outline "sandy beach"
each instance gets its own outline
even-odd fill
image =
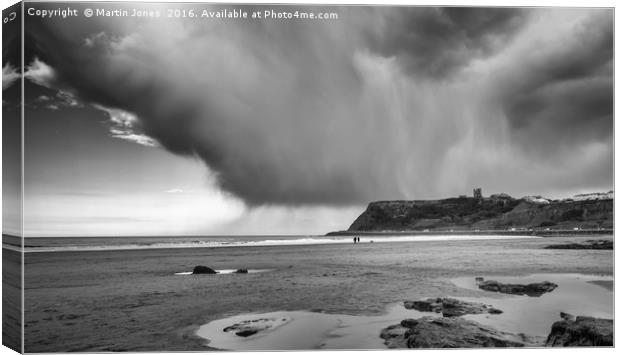
[[[374,348],[383,346],[378,334],[384,324],[400,316],[398,306],[405,300],[449,296],[489,301],[497,298],[497,305],[514,308],[513,296],[486,292],[467,285],[477,276],[526,278],[534,274],[543,274],[562,288],[567,275],[559,275],[555,281],[552,274],[589,275],[583,280],[596,290],[602,314],[612,307],[613,252],[609,250],[579,250],[543,249],[545,245],[599,239],[612,239],[611,235],[503,240],[434,241],[316,245],[270,246],[141,250],[25,253],[25,351],[31,352],[76,351],[152,351],[207,350],[216,348],[198,330],[211,322],[250,314],[268,314],[274,312],[279,316],[319,315],[316,339],[327,339],[322,327],[334,327],[333,315],[351,326],[339,339],[371,339]],[[244,268],[267,271],[244,274],[196,275],[175,274],[190,271],[196,265],[204,265],[221,270]],[[369,348],[368,342],[344,343],[334,340],[326,342],[323,348]],[[316,348],[316,344],[293,342],[285,348],[295,349]],[[293,321],[278,327],[293,333]],[[577,303],[569,311],[581,311]],[[580,294],[567,301],[575,303]],[[522,302],[524,310],[531,303]],[[371,327],[372,320],[381,320]]]
[[[2,283],[2,307],[3,325],[2,330],[3,340],[3,344],[18,352],[21,348],[22,333],[21,330],[21,298],[22,290],[21,267],[21,253],[3,247],[2,254],[2,266],[3,270]],[[8,238],[3,238],[4,243]]]

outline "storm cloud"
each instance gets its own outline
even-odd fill
[[[371,47],[385,57],[395,57],[406,70],[416,77],[438,79],[447,78],[464,68],[474,59],[484,57],[501,50],[512,37],[526,22],[532,11],[514,8],[478,8],[460,7],[456,8],[444,7],[421,8],[411,7],[396,11],[387,8],[382,15],[380,25],[375,32],[370,31]]]
[[[521,65],[512,72],[502,76],[506,83],[502,88],[502,105],[514,136],[522,146],[535,150],[536,154],[550,154],[552,149],[568,149],[592,141],[603,141],[612,134],[613,110],[613,22],[609,13],[599,12],[577,24],[572,31],[559,42],[538,47],[522,57]]]
[[[440,197],[469,191],[473,185],[516,194],[576,191],[611,187],[612,97],[611,59],[613,18],[610,10],[427,8],[328,7],[339,14],[339,20],[321,21],[133,21],[115,20],[60,24],[42,21],[27,23],[26,30],[36,45],[31,54],[54,71],[39,83],[71,94],[76,100],[135,117],[135,129],[174,154],[199,157],[216,174],[218,186],[252,205],[271,204],[297,205],[312,204],[348,205],[376,200]],[[565,162],[587,158],[590,165],[587,171]]]

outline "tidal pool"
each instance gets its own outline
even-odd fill
[[[381,330],[406,318],[418,318],[424,316],[442,316],[439,314],[405,309],[402,303],[389,306],[384,314],[379,316],[360,316],[341,314],[333,314],[304,311],[289,311],[243,314],[210,322],[200,327],[196,335],[209,340],[209,346],[220,349],[235,350],[294,350],[317,349],[386,349],[379,335]],[[450,279],[454,284],[462,288],[478,290],[474,277],[482,276],[487,280],[495,280],[505,283],[528,283],[550,281],[559,285],[556,289],[539,297],[534,297],[502,294],[480,290],[480,297],[457,297],[450,295],[437,295],[437,297],[451,297],[472,302],[480,302],[491,305],[504,311],[500,314],[489,314],[467,315],[463,317],[500,330],[517,334],[523,333],[543,344],[554,322],[561,320],[560,311],[577,316],[590,316],[604,318],[613,318],[613,293],[608,286],[614,279],[610,276],[574,274],[535,274],[526,276],[490,276],[480,275]],[[240,323],[260,322],[265,320],[274,323],[274,327],[267,327],[252,335],[244,337],[223,330],[229,326]],[[283,318],[287,321],[277,322]]]

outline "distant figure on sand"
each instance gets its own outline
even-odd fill
[[[354,244],[355,244],[360,242],[360,238],[359,237],[355,237],[353,238]]]

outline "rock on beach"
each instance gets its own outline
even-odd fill
[[[546,342],[546,346],[558,347],[577,346],[613,346],[613,320],[589,317],[579,316],[575,318],[567,314],[563,313],[562,317],[564,320],[556,322],[552,325],[551,332],[548,337]]]
[[[609,240],[589,240],[584,243],[553,244],[545,246],[544,249],[580,249],[601,250],[613,250],[613,241]]]
[[[206,266],[199,265],[194,267],[192,274],[218,274],[216,273],[218,272],[213,269]]]
[[[452,298],[429,298],[425,300],[411,301],[405,301],[404,304],[405,308],[410,309],[414,309],[423,312],[431,312],[440,313],[445,317],[456,317],[468,314],[481,314],[483,313],[498,314],[502,313],[502,311],[491,306],[480,303],[463,301]]]
[[[457,317],[435,317],[427,316],[417,319],[406,319],[395,325],[390,326],[382,330],[381,335],[387,348],[468,348],[491,347],[519,347],[536,345],[528,342],[524,336],[503,332],[476,322]]]
[[[539,297],[545,293],[552,292],[558,285],[549,281],[545,281],[538,283],[533,283],[525,285],[519,284],[506,284],[493,280],[486,281],[482,281],[478,283],[478,288],[488,291],[519,295],[526,295],[532,297]]]

